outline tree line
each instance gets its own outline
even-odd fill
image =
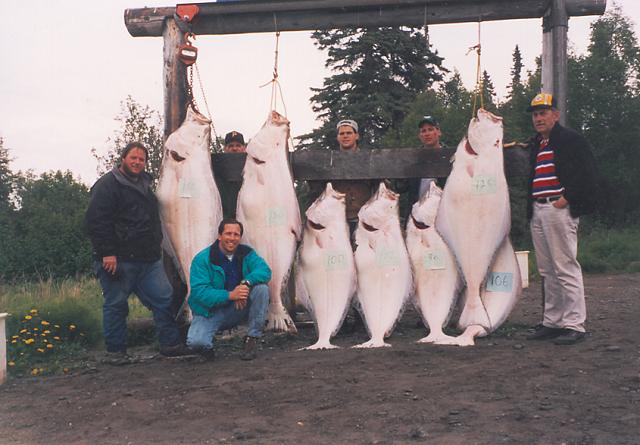
[[[440,121],[445,145],[455,147],[465,132],[472,113],[474,91],[465,87],[458,72],[450,72],[430,43],[423,29],[386,28],[318,31],[311,36],[315,44],[328,53],[326,65],[332,72],[321,88],[313,88],[312,106],[321,124],[318,128],[300,138],[300,145],[310,149],[326,149],[335,146],[335,125],[340,118],[350,117],[359,121],[363,145],[378,148],[417,147],[417,123],[424,114],[436,115]],[[589,45],[585,54],[570,54],[569,63],[568,125],[584,133],[593,146],[601,175],[602,203],[595,218],[609,226],[633,225],[640,214],[640,156],[638,149],[640,138],[640,47],[630,19],[615,7],[592,24]],[[89,197],[89,189],[74,179],[71,172],[51,172],[36,176],[29,172],[12,172],[10,151],[0,137],[0,281],[72,276],[89,272],[91,267],[91,248],[84,234],[83,218]],[[505,141],[525,141],[533,135],[530,117],[525,111],[529,101],[540,89],[540,59],[535,70],[524,72],[521,54],[517,45],[514,49],[507,98],[498,100],[489,72],[483,72],[481,95],[485,108],[504,117]],[[150,148],[149,171],[157,177],[162,153],[162,121],[159,113],[127,96],[118,117],[121,127],[107,142],[111,146],[105,156],[92,149],[100,175],[112,168],[122,147],[131,140],[140,140]],[[524,212],[524,178],[517,178],[510,182],[513,219],[512,236],[516,244],[526,242],[528,232]]]

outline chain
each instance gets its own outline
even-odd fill
[[[207,113],[207,117],[208,117],[211,123],[210,125],[215,139],[215,145],[218,150],[221,150],[219,139],[212,117],[208,104],[201,77],[198,66],[196,61],[194,65],[199,85],[201,94],[204,102]]]

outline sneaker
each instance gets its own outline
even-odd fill
[[[257,345],[258,339],[255,337],[246,336],[244,340],[244,345],[243,350],[240,357],[243,360],[252,360],[256,358],[257,354]]]
[[[135,362],[134,358],[130,356],[124,351],[112,352],[106,351],[101,359],[101,363],[113,366],[121,366],[131,364]]]
[[[185,345],[181,343],[175,345],[169,346],[160,346],[160,355],[167,357],[174,357],[193,356],[197,354],[193,351]]]
[[[565,329],[563,334],[556,337],[553,343],[557,345],[572,345],[581,341],[584,340],[585,336],[586,336],[585,332],[578,331],[570,329]]]
[[[527,340],[543,340],[555,338],[565,333],[565,330],[561,328],[553,328],[545,326],[540,324],[534,327],[531,334],[526,337]]]

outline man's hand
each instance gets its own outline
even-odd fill
[[[249,295],[250,290],[248,286],[244,284],[240,284],[229,293],[229,299],[235,302],[235,306],[236,310],[241,310],[245,308],[247,304],[247,299]]]
[[[564,196],[561,196],[558,200],[552,203],[552,204],[555,208],[562,209],[568,206],[570,204],[569,203]]]
[[[117,265],[117,257],[115,256],[107,256],[102,258],[102,266],[104,270],[112,275],[116,275]]]

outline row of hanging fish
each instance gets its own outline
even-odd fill
[[[487,335],[502,323],[513,307],[521,290],[519,270],[513,249],[508,239],[510,212],[502,161],[502,122],[499,118],[481,109],[470,124],[468,135],[459,145],[453,169],[443,193],[435,185],[413,208],[404,243],[398,215],[398,195],[381,184],[376,194],[361,208],[356,233],[356,251],[352,252],[345,216],[345,197],[328,184],[326,190],[307,211],[307,220],[303,230],[290,167],[287,161],[288,120],[275,112],[270,113],[266,122],[248,145],[242,185],[238,197],[237,217],[244,225],[243,242],[255,248],[271,267],[270,302],[267,323],[268,330],[295,332],[296,328],[282,301],[299,240],[304,239],[298,253],[296,296],[314,318],[319,341],[309,348],[331,348],[330,338],[337,333],[353,300],[362,315],[370,338],[362,347],[384,346],[411,295],[431,333],[421,341],[442,344],[471,345],[476,336]],[[190,107],[183,125],[167,139],[157,194],[159,199],[167,252],[172,256],[183,279],[189,286],[189,267],[193,256],[216,239],[217,227],[222,218],[220,196],[213,177],[210,160],[210,121]],[[443,332],[461,289],[466,288],[459,325],[466,331],[459,337],[446,336]]]
[[[413,206],[406,232],[406,244],[402,237],[398,215],[398,195],[381,183],[377,192],[359,212],[359,222],[356,232],[356,249],[352,259],[344,211],[344,197],[328,184],[325,191],[308,210],[302,245],[299,254],[297,295],[314,318],[319,339],[311,348],[331,348],[330,339],[339,330],[355,291],[355,300],[371,338],[359,347],[387,346],[384,339],[390,335],[411,295],[414,303],[431,333],[419,342],[465,346],[473,345],[475,336],[484,336],[498,328],[508,316],[521,293],[521,277],[515,253],[508,237],[510,216],[508,190],[503,168],[502,149],[502,119],[480,109],[477,117],[470,122],[468,134],[458,146],[452,171],[444,191],[432,183],[428,192]],[[457,324],[464,332],[455,338],[443,332],[464,288],[461,300],[462,312]]]

